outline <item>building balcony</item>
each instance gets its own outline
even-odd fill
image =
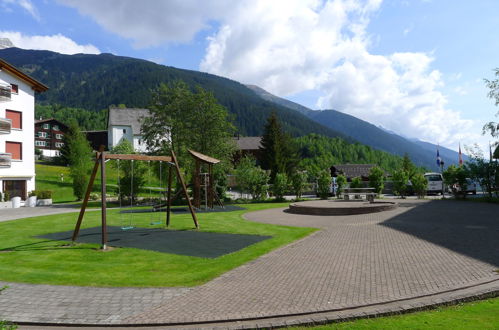
[[[12,154],[10,153],[0,153],[0,168],[11,167]]]
[[[0,118],[0,134],[10,134],[12,125],[12,123],[11,119],[4,118]]]
[[[0,102],[5,101],[10,101],[11,99],[11,86],[7,84],[0,83]]]

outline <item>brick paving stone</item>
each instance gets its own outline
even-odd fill
[[[480,293],[499,292],[499,274],[493,271],[499,268],[499,248],[496,243],[499,232],[499,205],[468,202],[411,200],[402,202],[398,209],[378,213],[349,216],[309,216],[290,214],[278,208],[246,214],[247,221],[320,228],[318,232],[226,273],[204,285],[190,289],[182,288],[83,288],[4,283],[11,286],[0,297],[0,317],[14,321],[40,321],[55,322],[63,320],[68,324],[158,324],[236,320],[263,318],[243,325],[283,324],[304,323],[320,320],[372,316],[384,312],[402,312],[428,305],[440,304]],[[295,316],[301,313],[317,313],[311,315]],[[278,317],[294,314],[285,320]]]

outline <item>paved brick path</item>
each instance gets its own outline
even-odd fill
[[[247,219],[254,221],[299,226],[317,227],[322,229],[306,238],[270,253],[252,262],[237,268],[204,285],[190,289],[110,289],[15,285],[0,296],[0,317],[16,321],[30,321],[99,324],[171,324],[261,318],[303,313],[336,311],[341,314],[341,309],[361,311],[376,303],[376,310],[404,308],[415,301],[423,305],[435,301],[425,296],[436,295],[438,301],[486,292],[499,291],[499,274],[493,271],[499,269],[499,205],[468,202],[438,201],[406,201],[396,210],[365,215],[320,217],[288,214],[281,209],[266,210],[247,214]]]

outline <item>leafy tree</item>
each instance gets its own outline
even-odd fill
[[[295,193],[296,199],[300,199],[307,184],[307,173],[302,171],[297,171],[292,175],[291,180],[293,191]]]
[[[106,125],[107,121],[107,116],[108,110],[106,109],[99,111],[92,111],[80,108],[64,107],[58,104],[46,105],[35,104],[35,118],[42,118],[44,119],[53,118],[69,126],[72,121],[76,120],[77,123],[82,130],[103,130],[107,129]]]
[[[261,199],[267,194],[268,188],[269,174],[256,165],[254,159],[246,155],[239,163],[235,170],[235,174],[237,182],[241,190],[248,192],[252,195],[252,199]]]
[[[350,184],[350,188],[362,188],[363,184],[362,186],[362,179],[359,177],[355,177],[353,178],[352,179]]]
[[[288,179],[285,173],[277,173],[272,186],[272,192],[274,195],[276,199],[281,201],[284,200],[284,196],[288,188]]]
[[[418,198],[424,198],[427,192],[428,186],[428,182],[424,175],[420,173],[415,173],[417,174],[414,174],[411,180],[414,191]]]
[[[113,165],[118,172],[118,166],[119,166],[119,173],[118,173],[120,182],[119,188],[120,198],[127,198],[132,201],[136,201],[138,195],[145,182],[144,176],[147,170],[145,163],[143,161],[119,160],[119,165],[117,160]],[[126,139],[122,139],[110,152],[114,154],[135,154],[135,152],[131,142]]]
[[[401,198],[405,198],[407,190],[407,185],[409,180],[409,176],[407,172],[402,169],[394,171],[392,179],[393,179],[393,188],[394,194],[401,197]]]
[[[382,193],[384,186],[384,181],[385,177],[384,172],[380,167],[376,166],[372,168],[371,169],[369,175],[369,181],[370,185],[375,191],[378,196]]]
[[[85,136],[80,129],[76,122],[70,124],[68,132],[65,135],[65,151],[68,163],[70,167],[70,176],[72,180],[73,193],[77,198],[79,200],[83,199],[88,181],[90,172],[92,167],[92,150]]]
[[[318,177],[317,182],[318,186],[317,189],[318,194],[321,199],[327,199],[330,193],[331,181],[331,176],[329,171],[328,170],[325,170],[321,171]]]
[[[347,182],[347,178],[342,174],[341,174],[336,177],[337,191],[337,196],[340,196],[342,192],[344,187],[345,187]]]
[[[414,175],[415,175],[417,171],[415,166],[412,162],[408,154],[409,153],[405,153],[402,160],[402,170],[403,170],[408,174],[409,178],[410,181]]]
[[[485,188],[489,197],[492,197],[493,188],[499,186],[499,163],[496,161],[489,161],[485,160],[482,152],[478,146],[473,149],[468,147],[468,154],[470,155],[470,159],[465,165],[470,177],[471,178],[479,183],[482,188]],[[499,195],[499,191],[496,191],[496,195]]]
[[[153,94],[150,109],[150,117],[144,118],[142,124],[143,137],[149,149],[156,153],[163,154],[169,154],[170,149],[174,150],[178,157],[180,163],[190,174],[193,169],[193,162],[188,152],[188,148],[221,160],[221,163],[214,167],[214,171],[221,171],[226,173],[231,166],[230,161],[235,148],[232,138],[235,129],[225,108],[218,103],[213,94],[197,86],[193,92],[185,82],[177,81],[169,85],[161,84]]]
[[[467,183],[466,178],[468,175],[467,170],[463,167],[451,165],[442,173],[444,178],[444,183],[450,187],[451,187],[453,193],[455,197],[462,195],[464,199],[466,197]]]
[[[261,164],[263,169],[270,170],[270,174],[271,182],[273,182],[277,173],[287,173],[289,176],[294,171],[298,161],[296,152],[293,145],[293,142],[289,135],[284,133],[276,114],[272,112],[272,115],[268,118],[267,123],[264,128],[264,132],[262,137],[260,150],[261,156]]]

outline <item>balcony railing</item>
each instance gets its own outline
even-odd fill
[[[11,165],[12,154],[10,153],[0,153],[0,168],[5,167],[10,167]]]
[[[11,86],[7,84],[0,83],[0,102],[3,101],[10,101],[11,99]]]
[[[0,134],[10,134],[12,125],[11,119],[1,118],[0,119]]]

